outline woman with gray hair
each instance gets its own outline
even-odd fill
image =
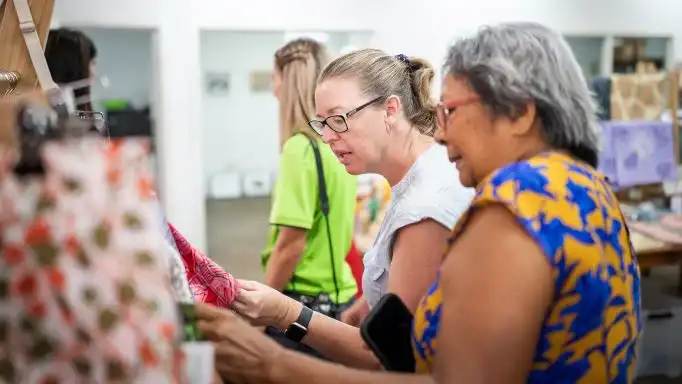
[[[454,44],[447,57],[436,137],[447,149],[464,185],[476,187],[477,193],[467,213],[458,221],[439,275],[415,314],[412,332],[417,375],[359,371],[312,360],[278,348],[234,316],[206,306],[198,306],[205,333],[218,343],[217,368],[245,382],[386,383],[629,383],[634,380],[638,337],[641,332],[639,270],[619,205],[605,178],[595,170],[597,155],[597,135],[595,131],[595,107],[580,69],[565,40],[556,32],[534,23],[510,23],[487,28]],[[280,322],[284,325],[294,322],[301,311],[300,305],[290,300]]]

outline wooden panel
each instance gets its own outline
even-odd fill
[[[0,62],[0,69],[19,72],[21,76],[17,89],[18,91],[35,88],[37,85],[37,77],[22,35],[19,26],[18,17],[14,5],[13,0],[5,0],[0,11]],[[28,0],[33,17],[42,45],[44,46],[49,31],[55,0]]]
[[[45,102],[42,93],[36,91],[37,85],[37,77],[21,32],[13,0],[4,0],[0,9],[0,69],[7,71],[12,71],[20,73],[20,80],[16,90],[25,94],[19,97],[14,96],[7,100],[0,100],[0,145],[8,145],[13,146],[16,142],[14,129],[15,123],[15,107],[18,102],[30,100],[34,102]],[[54,4],[54,0],[28,0],[41,42],[44,46],[50,26]]]

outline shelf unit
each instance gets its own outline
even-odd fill
[[[660,70],[673,68],[674,64],[673,40],[671,36],[646,36],[611,34],[578,34],[564,33],[565,38],[573,50],[587,78],[598,76],[608,76],[614,73],[634,73],[638,62],[649,62]]]

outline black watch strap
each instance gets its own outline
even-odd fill
[[[299,343],[306,336],[308,331],[308,327],[313,315],[313,311],[309,308],[304,305],[302,305],[301,313],[299,315],[297,320],[288,327],[284,333],[285,337],[292,341]]]

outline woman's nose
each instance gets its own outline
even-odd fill
[[[323,142],[327,144],[338,139],[339,135],[339,134],[331,129],[327,126],[325,124],[325,127],[323,128],[321,137]]]
[[[442,124],[437,123],[435,127],[434,137],[435,141],[441,144],[444,144],[444,128],[440,125]]]

